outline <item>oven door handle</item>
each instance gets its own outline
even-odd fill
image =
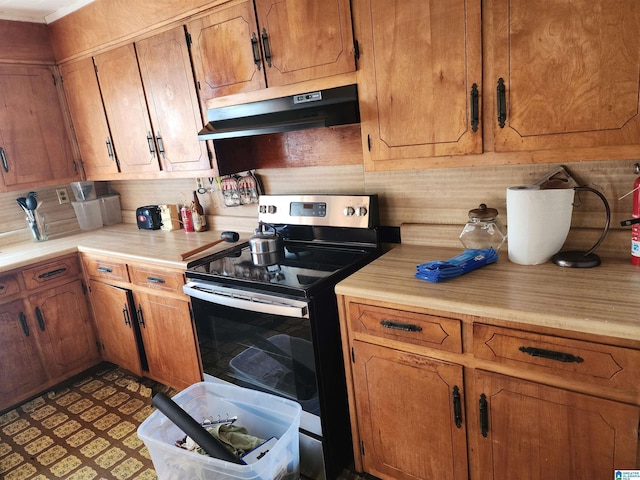
[[[220,293],[224,289],[212,289],[208,286],[197,282],[188,282],[183,288],[183,292],[191,297],[199,299],[204,301],[235,308],[262,313],[298,318],[309,318],[308,306],[306,302],[298,302],[294,300],[290,301],[286,299],[282,298],[264,295],[251,295],[247,294],[247,298],[239,298],[240,292],[235,292],[236,296],[230,294]]]

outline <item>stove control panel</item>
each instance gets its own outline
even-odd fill
[[[378,210],[377,195],[261,195],[259,201],[258,220],[266,223],[359,228],[371,228],[378,225]]]

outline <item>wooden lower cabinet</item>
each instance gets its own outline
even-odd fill
[[[640,413],[636,367],[640,351],[593,341],[492,326],[473,318],[446,318],[446,312],[425,313],[375,301],[342,297],[342,334],[349,392],[356,468],[380,478],[406,480],[445,478],[483,480],[514,478],[521,480],[558,480],[570,478],[612,478],[614,470],[640,469],[640,443],[638,437]],[[437,347],[425,346],[426,332],[429,325],[444,323],[455,338],[455,322],[460,322],[463,330],[459,352],[455,341],[442,350],[443,342],[433,342]],[[616,365],[615,372],[610,374],[607,357]],[[617,376],[629,379],[620,383],[612,379]]]
[[[197,344],[188,297],[182,294],[183,272],[140,264],[128,264],[121,261],[83,255],[84,273],[88,276],[95,323],[103,359],[112,362],[137,374],[146,376],[177,389],[183,389],[202,380],[202,375]]]
[[[462,415],[463,367],[390,348],[353,341],[353,373],[364,471],[382,478],[413,479],[426,479],[447,478],[461,480],[468,479],[466,440],[466,429]]]
[[[15,271],[3,276],[0,282],[3,294],[0,304],[0,391],[0,411],[7,409],[99,363],[100,357],[92,324],[84,287],[79,277],[80,271],[77,255],[70,255]]]
[[[0,365],[0,411],[12,405],[22,398],[24,392],[30,392],[36,390],[45,383],[47,376],[44,365],[39,357],[36,342],[36,337],[32,333],[36,327],[35,323],[26,317],[24,305],[22,300],[18,300],[0,306]]]
[[[638,426],[640,407],[568,391],[493,373],[477,370],[474,375],[474,384],[478,399],[480,433],[469,437],[478,457],[474,478],[493,480],[512,478],[523,480],[601,479],[612,478],[614,470],[637,469]]]
[[[136,319],[134,310],[131,300],[131,292],[126,289],[93,280],[89,280],[92,307],[93,305],[96,329],[99,337],[99,343],[103,359],[118,365],[138,375],[142,375],[141,358],[135,325]]]
[[[134,292],[136,310],[148,368],[147,376],[163,383],[179,388],[184,388],[202,380],[194,333],[191,327],[191,320],[190,307],[188,302],[164,296],[139,292]]]

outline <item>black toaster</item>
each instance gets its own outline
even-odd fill
[[[160,208],[156,205],[151,205],[147,206],[139,207],[136,210],[137,225],[139,229],[143,229],[154,230],[160,229],[162,224],[161,219]]]

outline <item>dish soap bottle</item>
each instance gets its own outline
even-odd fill
[[[506,229],[497,218],[498,214],[497,209],[487,207],[483,202],[478,208],[470,210],[468,213],[469,220],[460,234],[459,239],[466,249],[484,249],[492,247],[497,251],[503,244],[507,237]]]
[[[204,213],[204,209],[200,203],[196,191],[193,191],[193,202],[191,207],[192,215],[193,227],[196,232],[201,232],[206,230],[206,217]]]

